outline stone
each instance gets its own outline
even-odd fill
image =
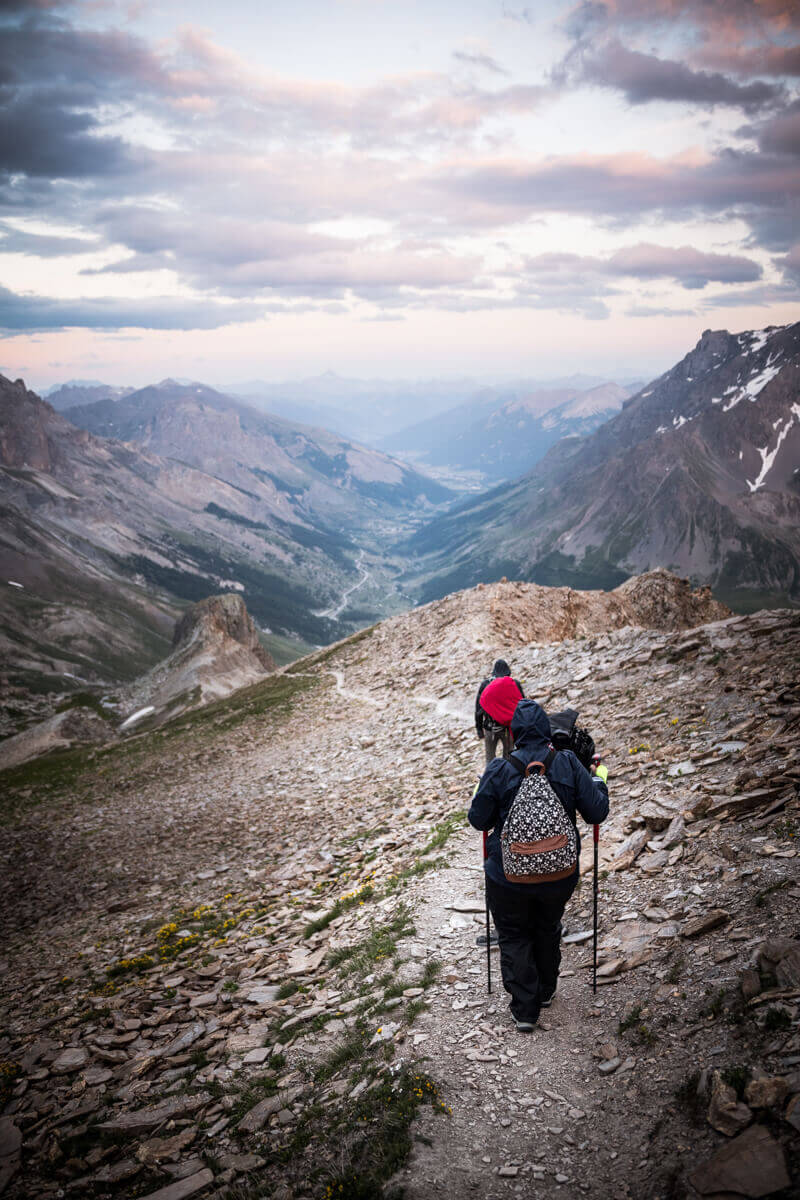
[[[136,1158],[145,1165],[152,1165],[167,1161],[178,1159],[183,1150],[192,1143],[197,1134],[197,1127],[191,1126],[170,1137],[152,1139],[141,1144],[136,1151]]]
[[[665,850],[660,850],[653,853],[649,854],[644,858],[639,860],[638,866],[644,872],[650,874],[654,874],[662,870],[668,863],[669,856]]]
[[[612,861],[609,866],[609,870],[615,872],[626,869],[631,866],[650,839],[650,835],[647,829],[634,831],[618,848]]]
[[[143,1197],[142,1200],[185,1200],[203,1190],[213,1183],[214,1177],[211,1170],[206,1168],[184,1179],[174,1182]]]
[[[259,1102],[247,1112],[237,1125],[237,1129],[249,1133],[257,1132],[267,1123],[271,1116],[277,1113],[287,1105],[292,1103],[302,1092],[303,1088],[296,1088],[286,1092],[280,1092]]]
[[[707,1121],[714,1129],[728,1137],[733,1137],[748,1125],[752,1119],[752,1114],[747,1105],[738,1102],[736,1091],[723,1081],[719,1071],[713,1071],[711,1095],[707,1116]]]
[[[262,1006],[266,1006],[275,1003],[280,989],[278,985],[274,986],[260,986],[252,990],[245,996],[245,1000],[249,1003]]]
[[[82,1069],[89,1061],[88,1051],[82,1047],[68,1047],[56,1058],[51,1067],[52,1072],[56,1074],[68,1074]]]
[[[600,1064],[598,1068],[601,1074],[608,1075],[615,1073],[622,1063],[621,1057],[616,1056],[613,1058],[605,1061]]]
[[[790,1186],[791,1182],[786,1166],[784,1151],[763,1125],[753,1125],[723,1146],[688,1177],[692,1185],[701,1195],[715,1195],[728,1192],[755,1200]]]
[[[165,1058],[180,1054],[206,1033],[206,1025],[202,1022],[195,1022],[185,1029],[165,1046],[155,1052],[158,1056]]]
[[[265,1034],[261,1032],[249,1032],[245,1033],[235,1033],[228,1036],[226,1043],[226,1052],[231,1055],[236,1055],[248,1052],[255,1049],[262,1048]]]
[[[263,1166],[266,1160],[262,1157],[256,1154],[227,1154],[221,1156],[219,1161],[223,1170],[233,1170],[236,1174],[245,1173],[255,1170]]]
[[[649,921],[656,923],[661,923],[669,920],[669,914],[665,909],[658,907],[649,907],[644,910],[643,916]]]
[[[22,1134],[15,1124],[11,1117],[4,1116],[0,1118],[0,1193],[3,1192],[18,1170],[21,1163]]]
[[[244,1056],[244,1065],[259,1065],[264,1063],[271,1055],[271,1050],[267,1047],[258,1047],[251,1050]]]
[[[762,988],[761,980],[759,972],[752,968],[747,968],[741,973],[740,980],[740,987],[743,998],[747,1001],[751,1000],[761,992]]]
[[[615,958],[601,964],[597,969],[597,979],[609,979],[615,977],[623,971],[625,966],[625,958]]]
[[[106,1164],[99,1169],[92,1178],[92,1183],[115,1185],[128,1179],[132,1178],[142,1170],[143,1162],[128,1158],[112,1164]]]
[[[660,841],[660,847],[664,850],[669,850],[680,844],[685,840],[686,836],[685,820],[682,814],[678,814],[673,819]]]
[[[92,1087],[101,1085],[110,1081],[113,1077],[113,1072],[106,1068],[92,1067],[94,1068],[87,1068],[83,1073],[83,1079],[87,1086]]]
[[[593,929],[588,929],[565,935],[562,939],[563,945],[576,944],[584,942],[592,938],[593,934]]]
[[[519,1173],[519,1169],[517,1165],[502,1165],[498,1170],[498,1176],[502,1178],[516,1178]]]
[[[19,1152],[22,1145],[22,1134],[13,1121],[12,1117],[0,1117],[0,1158],[4,1158]]]
[[[730,917],[726,910],[713,908],[699,917],[689,921],[684,924],[681,931],[682,936],[686,938],[698,937],[720,927],[730,921]]]
[[[190,1002],[190,1007],[194,1008],[209,1007],[217,1003],[218,995],[217,991],[212,991],[193,996]]]
[[[196,1095],[176,1096],[151,1107],[132,1112],[125,1112],[97,1126],[100,1130],[124,1136],[132,1136],[155,1128],[169,1120],[187,1116],[196,1112],[211,1101],[210,1094],[202,1092]]]
[[[745,1101],[751,1108],[771,1108],[782,1105],[789,1093],[789,1085],[787,1079],[781,1076],[750,1079],[745,1089]]]
[[[800,1094],[796,1094],[792,1096],[785,1112],[785,1120],[800,1134]]]

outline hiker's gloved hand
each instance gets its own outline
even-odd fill
[[[603,782],[606,783],[608,776],[608,769],[602,762],[596,765],[593,765],[593,774]]]

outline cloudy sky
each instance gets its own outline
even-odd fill
[[[588,371],[655,373],[686,352],[705,328],[753,328],[800,318],[800,7],[792,0],[589,0],[585,3],[512,0],[195,0],[0,1],[0,369],[39,387],[76,376],[137,385],[170,374],[214,383],[307,376],[328,369],[361,376],[477,375],[490,378]]]

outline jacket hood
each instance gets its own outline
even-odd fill
[[[511,728],[516,747],[521,749],[532,748],[537,745],[550,743],[551,733],[551,728],[549,719],[545,711],[536,701],[529,699],[522,699],[517,705],[511,723]]]
[[[492,672],[494,677],[509,676],[511,673],[508,663],[502,659],[498,659],[494,664]]]

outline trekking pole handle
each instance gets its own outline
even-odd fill
[[[484,861],[488,856],[488,831],[484,830],[483,833],[483,853]]]
[[[599,845],[599,824],[594,824],[593,829],[593,840],[595,845]]]

